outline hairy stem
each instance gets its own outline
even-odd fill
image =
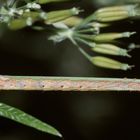
[[[34,90],[53,91],[140,91],[140,80],[138,79],[131,79],[107,78],[91,78],[73,77],[47,77],[29,76],[0,76],[0,90],[27,90],[25,91]]]

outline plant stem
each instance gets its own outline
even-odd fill
[[[92,14],[86,18],[79,24],[76,26],[76,30],[80,29],[81,28],[86,25],[93,20],[95,20],[94,14],[96,13],[94,13]]]
[[[0,76],[0,90],[25,90],[27,91],[31,90],[50,91],[140,91],[140,79],[133,79],[109,78],[94,78],[70,77],[47,77],[29,76]]]

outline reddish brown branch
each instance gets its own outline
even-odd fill
[[[140,80],[136,79],[122,79],[104,78],[92,78],[68,77],[41,77],[15,76],[0,76],[0,90],[35,90],[54,91],[60,91],[58,90],[65,91],[140,91]]]

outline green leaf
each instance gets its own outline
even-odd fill
[[[20,123],[34,128],[40,131],[44,131],[43,132],[51,134],[57,136],[62,137],[62,136],[56,129],[49,125],[45,123],[30,115],[16,108],[10,106],[3,103],[0,103],[0,116],[13,120]]]

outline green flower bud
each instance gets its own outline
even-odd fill
[[[132,49],[140,48],[140,45],[137,45],[133,43],[131,43],[130,45],[129,43],[128,50],[130,51],[134,50]]]
[[[21,29],[27,26],[31,26],[34,22],[40,19],[39,12],[26,12],[24,13],[23,13],[22,17],[18,19],[14,19],[9,22],[8,27],[13,30],[16,30]]]
[[[28,12],[24,12],[22,16],[24,18],[29,18],[29,17],[35,20],[41,19],[40,18],[40,12],[36,12],[30,11]]]
[[[66,19],[62,21],[65,25],[70,26],[70,27],[78,25],[81,21],[82,22],[83,19],[77,16],[73,16],[71,17]]]
[[[127,65],[129,64],[122,63],[118,61],[105,57],[99,56],[92,57],[88,54],[81,48],[79,48],[79,51],[93,64],[100,67],[105,68],[111,69],[122,70],[127,70],[131,68],[132,66]]]
[[[120,70],[127,70],[131,68],[132,67],[127,64],[123,63],[122,63],[118,61],[105,57],[99,56],[94,56],[96,57],[92,57],[90,61],[95,65],[103,68],[113,69]]]
[[[121,38],[126,38],[124,37],[128,38],[132,35],[136,33],[137,32],[124,32],[122,33],[103,33],[92,37],[91,39],[95,40],[93,41],[102,42],[106,42]]]
[[[36,0],[37,3],[44,4],[54,2],[59,2],[68,1],[70,0]]]
[[[27,22],[26,19],[15,19],[11,21],[10,21],[8,25],[9,28],[13,30],[16,30],[21,29],[27,26]]]
[[[95,28],[101,28],[108,27],[110,24],[105,23],[93,22],[89,24],[91,25],[91,26]]]
[[[128,38],[132,35],[136,33],[137,32],[125,32],[121,33],[103,33],[95,35],[81,34],[82,33],[75,34],[76,37],[86,40],[98,42],[111,42],[116,39],[123,38]]]
[[[42,20],[40,19],[44,20],[47,20],[48,16],[48,13],[44,12],[40,11],[42,12],[28,11],[30,12],[24,12],[23,17],[26,18],[30,17],[35,20]]]
[[[130,55],[126,52],[129,52],[125,49],[123,49],[119,47],[112,44],[97,44],[93,43],[95,44],[91,43],[90,42],[90,46],[94,46],[92,48],[92,50],[99,53],[112,55],[121,56],[126,56],[130,57]]]
[[[45,22],[46,24],[50,24],[58,22],[68,18],[75,15],[78,15],[80,11],[78,8],[73,8],[71,9],[63,10],[48,12],[47,15],[48,17],[46,21]]]
[[[40,12],[36,12],[30,11],[28,12],[24,12],[21,17],[22,18],[16,19],[14,19],[9,22],[8,27],[13,30],[16,30],[21,29],[27,26],[30,26],[35,22],[41,19],[42,19],[40,15]]]
[[[121,20],[131,17],[133,17],[139,15],[139,13],[137,9],[138,9],[137,6],[138,5],[126,5],[122,6],[114,6],[110,7],[102,8],[96,11],[94,15],[94,19],[101,22],[109,22]]]

